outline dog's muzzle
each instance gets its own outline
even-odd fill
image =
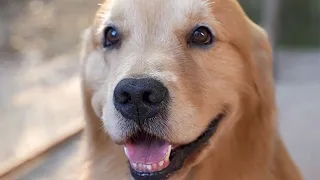
[[[150,78],[139,78],[141,79],[128,78],[120,81],[115,87],[113,100],[115,108],[123,117],[121,121],[121,132],[126,135],[123,140],[124,150],[130,165],[131,175],[137,180],[163,180],[167,179],[178,170],[182,168],[185,159],[206,145],[215,132],[218,125],[225,115],[222,113],[213,118],[207,129],[194,141],[184,145],[170,142],[168,136],[169,129],[168,124],[168,105],[170,102],[170,95],[168,90],[160,81]]]

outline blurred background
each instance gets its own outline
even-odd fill
[[[47,152],[39,159],[30,161],[28,167],[20,168],[19,164],[46,147],[73,132],[78,132],[83,123],[82,118],[78,71],[80,37],[84,29],[88,27],[98,6],[99,0],[0,0],[0,179],[21,179],[25,180],[44,179],[73,179],[70,175],[80,160],[78,153],[80,134],[75,135],[68,142],[60,144],[56,149]],[[274,65],[281,133],[294,159],[302,170],[306,180],[320,180],[320,31],[320,0],[239,0],[248,14],[256,22],[266,28],[275,49],[274,53],[275,61]],[[13,167],[17,167],[13,173],[9,170]]]

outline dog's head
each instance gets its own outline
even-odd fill
[[[125,152],[129,160],[132,175],[137,179],[149,178],[164,179],[171,177],[179,172],[180,176],[187,174],[191,167],[202,161],[219,143],[218,139],[228,133],[232,127],[236,125],[244,113],[258,113],[261,109],[255,108],[259,103],[272,104],[273,99],[269,85],[272,89],[271,70],[271,51],[264,33],[248,19],[238,4],[235,0],[173,0],[169,1],[157,0],[109,0],[102,4],[91,29],[90,44],[86,58],[86,80],[93,90],[92,104],[97,116],[101,118],[105,130],[114,142],[125,147]]]

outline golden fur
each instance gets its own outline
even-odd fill
[[[82,66],[82,86],[87,127],[87,160],[81,177],[86,180],[115,179],[119,180],[131,178],[122,147],[115,144],[123,142],[122,131],[118,127],[121,120],[113,106],[112,101],[113,89],[120,80],[126,77],[142,76],[150,76],[161,80],[168,88],[173,97],[169,113],[169,135],[168,140],[177,144],[184,144],[192,142],[202,133],[213,118],[222,111],[227,111],[227,116],[220,124],[216,133],[210,140],[210,145],[188,158],[182,169],[172,176],[172,180],[186,179],[207,180],[215,179],[222,180],[301,180],[302,176],[289,155],[278,133],[277,125],[277,118],[272,71],[272,52],[265,32],[248,18],[236,0],[172,0],[168,1],[160,0],[110,0],[103,3],[97,13],[92,26],[88,31],[84,43]],[[205,23],[214,29],[217,39],[215,45],[210,49],[189,48],[185,43],[185,38],[191,29],[198,23]],[[101,43],[103,28],[111,22],[117,24],[124,36],[124,42],[119,49],[108,53],[103,51]]]

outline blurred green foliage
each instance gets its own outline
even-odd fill
[[[305,48],[320,47],[320,0],[280,0],[281,2],[279,17],[279,21],[278,36],[277,42],[278,46],[296,48],[304,47]],[[263,8],[262,0],[240,0],[240,2],[249,16],[250,16],[252,20],[260,24],[262,8]]]

